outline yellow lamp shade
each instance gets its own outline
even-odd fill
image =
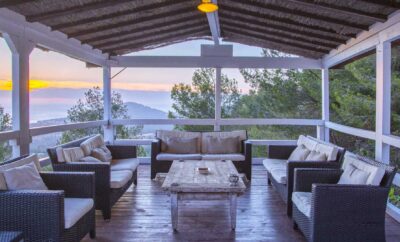
[[[213,12],[218,10],[218,5],[215,4],[210,1],[212,0],[202,0],[202,3],[198,5],[198,10],[202,12],[209,13]]]

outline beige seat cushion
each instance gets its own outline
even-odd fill
[[[292,201],[293,203],[299,210],[301,212],[306,216],[310,218],[311,216],[311,205],[312,193],[310,192],[293,192],[292,195]]]
[[[83,158],[85,157],[84,151],[79,147],[74,147],[72,148],[65,148],[61,151],[63,151],[64,158],[66,162],[77,162]]]
[[[177,154],[163,153],[159,153],[156,157],[157,160],[160,161],[165,161],[182,160],[201,160],[202,158],[201,154]]]
[[[160,139],[162,141],[161,144],[161,152],[167,152],[167,146],[166,144],[167,138],[177,137],[182,138],[196,138],[198,139],[197,142],[196,152],[194,153],[200,153],[201,147],[201,133],[199,132],[195,132],[177,131],[157,130],[156,133],[156,138]]]
[[[93,208],[94,203],[93,199],[87,198],[65,198],[64,201],[64,228],[67,229],[71,228],[73,226],[85,215]]]
[[[112,160],[111,165],[111,169],[112,171],[125,170],[129,170],[133,172],[136,171],[136,170],[139,165],[139,160],[136,158],[130,158],[126,159],[116,159]]]
[[[7,190],[7,184],[3,174],[3,171],[6,170],[24,165],[34,162],[35,165],[38,171],[41,171],[41,168],[38,157],[36,154],[34,154],[14,162],[6,164],[1,164],[0,167],[0,190]]]
[[[239,142],[237,147],[238,151],[234,153],[241,153],[241,149],[242,149],[241,145],[242,141],[246,140],[247,138],[247,132],[244,130],[237,130],[239,131],[219,132],[203,132],[201,138],[201,153],[204,154],[209,154],[211,153],[208,149],[209,146],[207,145],[208,139],[208,137],[221,138],[233,138],[238,137],[239,141]]]
[[[13,168],[3,171],[3,174],[6,181],[7,187],[10,190],[48,190],[47,186],[46,186],[41,177],[38,170],[33,162],[22,166]]]
[[[270,174],[271,174],[275,181],[279,182],[277,183],[286,184],[287,182],[287,160],[279,159],[264,159],[263,162],[264,167],[265,167]]]
[[[238,154],[232,153],[234,154],[206,154],[202,155],[202,160],[223,160],[240,161],[245,161],[245,156],[242,154]]]
[[[121,170],[115,171],[115,170],[110,172],[110,187],[114,189],[117,189],[122,187],[127,184],[127,182],[131,179],[133,175],[132,171],[126,170]]]

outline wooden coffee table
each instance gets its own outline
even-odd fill
[[[170,192],[171,198],[171,216],[173,229],[177,231],[178,221],[178,209],[179,201],[184,200],[228,200],[230,203],[230,211],[231,227],[233,231],[236,227],[237,197],[245,191],[246,187],[241,178],[237,184],[232,186],[228,181],[229,174],[235,174],[239,175],[235,167],[231,161],[209,161],[205,160],[197,161],[187,160],[185,161],[174,161],[167,175],[162,187]],[[210,168],[210,174],[200,174],[197,170],[198,167],[206,167]]]

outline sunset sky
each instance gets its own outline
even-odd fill
[[[46,52],[35,48],[30,57],[30,87],[32,91],[31,98],[31,106],[58,103],[66,108],[71,106],[82,96],[84,91],[95,86],[102,86],[102,68],[86,68],[85,63],[55,52]],[[112,81],[112,88],[122,93],[124,101],[134,101],[166,111],[171,107],[171,101],[168,96],[172,86],[176,83],[190,83],[195,68],[128,68]],[[0,38],[0,105],[9,110],[11,109],[11,54],[4,39]],[[155,55],[178,56],[196,56],[200,55],[200,44],[211,44],[211,41],[190,41],[153,50],[143,51],[130,54],[133,55]],[[234,56],[260,56],[262,49],[243,45],[234,44]],[[239,81],[239,87],[246,93],[247,86],[242,80],[241,76],[237,69],[224,69],[223,73],[235,78]],[[165,91],[162,99],[156,102],[150,98],[154,95],[158,96]],[[112,74],[116,73],[122,68],[112,68]],[[67,110],[62,110],[57,116],[59,116]],[[54,93],[58,93],[56,97]]]

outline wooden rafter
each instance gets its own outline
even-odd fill
[[[118,32],[118,36],[122,36],[127,35],[134,33],[139,33],[143,31],[146,31],[154,29],[155,30],[166,26],[170,26],[184,22],[189,23],[193,22],[194,20],[191,16],[187,16],[183,18],[179,18],[167,21],[160,21],[162,22],[152,24],[151,27],[147,26],[135,27],[136,26],[135,24],[127,25],[123,26],[126,27],[130,26],[134,27],[129,29]],[[110,39],[117,37],[115,33],[111,33],[106,31],[103,32],[98,36],[87,38],[85,38],[81,39],[82,44],[83,43],[91,44],[97,41],[102,41]],[[205,19],[200,18],[199,20],[204,22],[204,25],[207,26]]]
[[[200,29],[198,28],[205,29],[203,28],[207,26],[199,24],[199,21],[190,22],[182,22],[181,24],[167,28],[162,30],[156,29],[151,29],[151,31],[141,32],[131,32],[131,34],[130,35],[122,36],[115,40],[111,40],[99,43],[100,44],[92,44],[92,47],[99,49],[106,48],[106,47],[118,44],[135,41],[140,41],[149,37],[167,34],[171,34],[172,33],[177,32],[183,29]]]
[[[170,2],[155,3],[157,4],[150,4],[143,6],[138,7],[134,9],[129,9],[121,11],[109,13],[92,17],[86,18],[81,19],[74,21],[52,25],[52,29],[60,30],[65,29],[71,27],[78,27],[82,25],[90,24],[95,22],[102,21],[109,19],[116,18],[129,15],[134,15],[144,11],[153,10],[159,8],[160,12],[166,7],[173,8],[175,12],[184,11],[188,11],[188,6],[182,6],[182,2],[188,2],[185,0],[177,0],[172,3]],[[156,14],[152,13],[153,18],[157,18],[161,13]],[[191,6],[189,10],[193,10]],[[168,12],[170,15],[171,13],[169,10]]]
[[[311,7],[317,10],[324,10],[348,15],[355,16],[373,21],[382,22],[386,21],[387,20],[387,16],[386,15],[367,12],[352,8],[331,4],[326,3],[318,1],[310,0],[287,0],[289,1],[302,6]]]
[[[266,36],[271,36],[281,38],[286,40],[291,39],[295,39],[297,43],[298,42],[302,42],[305,44],[312,44],[318,46],[326,47],[330,49],[336,48],[339,44],[332,44],[330,43],[313,40],[305,36],[298,36],[280,32],[268,30],[268,29],[260,27],[253,27],[242,23],[229,21],[225,21],[221,19],[220,20],[222,25],[223,23],[223,28],[226,28],[226,26],[240,29],[248,31],[261,33]]]
[[[338,37],[342,36],[343,37],[351,38],[356,37],[356,34],[346,34],[338,33],[334,30],[325,25],[317,26],[312,26],[305,23],[301,23],[287,18],[278,17],[270,14],[262,13],[254,11],[251,11],[234,7],[224,5],[222,9],[227,11],[222,11],[219,13],[221,16],[226,13],[232,12],[236,15],[240,15],[244,17],[248,17],[250,16],[253,18],[257,18],[261,21],[265,21],[265,19],[290,25],[311,30],[319,31],[323,33],[334,34]]]
[[[28,3],[35,1],[36,0],[1,0],[0,3],[0,8],[8,7],[12,7],[14,6],[23,4]]]
[[[299,30],[296,26],[286,26],[269,22],[266,23],[262,21],[255,18],[250,19],[248,18],[244,18],[240,16],[233,16],[222,14],[220,14],[220,19],[228,22],[233,22],[235,21],[245,23],[250,25],[254,25],[261,28],[262,27],[275,30],[277,31],[281,31],[298,35],[319,40],[326,41],[337,44],[342,44],[346,43],[346,38],[340,35],[336,37],[336,34],[326,35],[320,34],[307,30],[308,31],[303,30]]]
[[[210,33],[208,26],[205,26],[202,31],[196,30],[189,30],[182,32],[182,33],[171,36],[172,35],[164,36],[160,36],[155,38],[151,38],[151,40],[146,40],[139,42],[133,42],[111,48],[106,48],[102,49],[103,52],[112,53],[113,53],[126,49],[132,49],[145,46],[149,46],[157,44],[161,44],[163,42],[178,38],[184,38],[191,37],[195,34],[200,35],[209,35]]]
[[[281,13],[287,14],[294,17],[301,17],[314,20],[321,22],[321,21],[326,23],[338,25],[355,29],[360,30],[369,30],[369,25],[360,24],[352,22],[345,21],[340,19],[332,18],[328,16],[324,16],[319,14],[316,14],[300,10],[295,10],[276,5],[276,4],[263,3],[254,1],[244,0],[230,0],[236,2],[249,7],[278,12]]]
[[[371,3],[377,5],[384,6],[382,7],[396,8],[396,9],[400,8],[400,3],[396,2],[396,0],[359,0],[359,2]]]
[[[157,20],[159,20],[164,23],[166,26],[168,21],[162,21],[164,19],[160,17],[159,19],[158,18],[154,19],[154,16],[149,16],[145,18],[143,18],[143,21],[137,20],[135,19],[131,20],[127,20],[110,24],[87,29],[80,31],[69,33],[67,34],[71,37],[77,37],[106,31],[107,30],[111,30],[117,28],[122,28],[128,26],[134,26],[139,24],[137,23],[142,23]],[[191,15],[187,15],[183,17],[178,18],[182,20],[179,21],[188,21],[193,18],[193,14]],[[169,15],[165,17],[171,16],[171,14],[166,14]],[[148,28],[153,28],[150,26],[148,26]]]
[[[224,32],[227,32],[233,34],[238,34],[243,36],[247,36],[262,41],[266,41],[275,43],[281,45],[286,45],[291,47],[295,47],[301,49],[311,51],[322,54],[328,54],[330,49],[323,47],[318,48],[303,44],[304,43],[299,43],[293,42],[290,40],[279,38],[275,38],[263,35],[263,34],[256,33],[241,29],[240,30],[236,28],[230,27],[225,26],[223,29]]]
[[[118,4],[126,3],[132,1],[130,0],[121,0],[115,1],[103,0],[105,1],[97,2],[93,2],[86,4],[74,6],[66,9],[60,9],[43,13],[33,15],[29,15],[25,18],[30,22],[34,22],[47,20],[55,18],[59,18],[73,14],[83,13],[82,12],[95,10],[108,7],[114,6]]]

